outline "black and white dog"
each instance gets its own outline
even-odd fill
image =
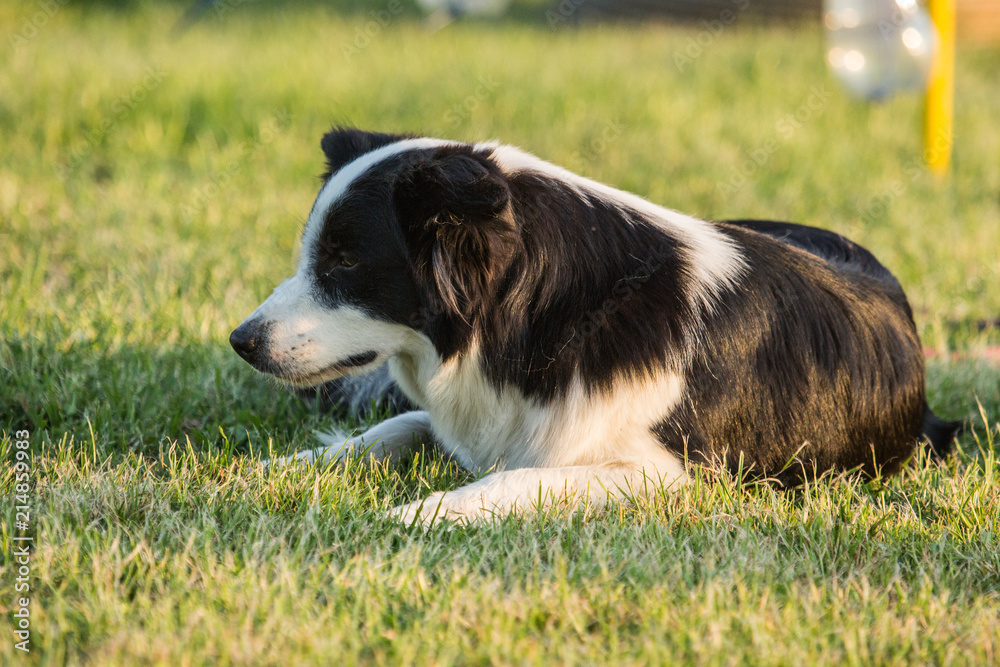
[[[414,409],[390,418],[359,436],[325,435],[324,446],[290,458],[316,462],[353,455],[400,458],[420,442],[432,443],[470,470],[490,473],[475,483],[394,510],[404,520],[473,519],[554,502],[595,503],[685,482],[687,462],[727,466],[791,486],[824,471],[858,469],[868,474],[891,474],[905,463],[923,437],[939,455],[948,449],[959,425],[937,419],[926,405],[923,355],[909,306],[899,283],[868,251],[834,233],[793,224],[756,221],[709,222],[684,215],[564,170],[513,147],[490,143],[473,144],[337,129],[321,140],[329,168],[304,230],[299,269],[231,334],[231,345],[255,368],[294,385],[315,386],[340,378],[333,392],[356,406],[400,390]]]

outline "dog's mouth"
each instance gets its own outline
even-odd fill
[[[376,351],[371,350],[347,357],[332,364],[316,372],[305,374],[288,374],[281,372],[271,373],[278,379],[289,384],[302,387],[312,387],[327,381],[339,378],[353,369],[361,368],[370,365],[378,359],[379,355]]]

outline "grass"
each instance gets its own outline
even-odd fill
[[[1000,370],[981,356],[1000,341],[996,328],[978,326],[1000,316],[1000,128],[1000,50],[967,46],[958,53],[955,166],[951,179],[940,183],[919,170],[919,99],[905,95],[872,107],[846,98],[826,72],[817,28],[728,28],[678,67],[699,28],[599,26],[550,30],[540,10],[523,8],[508,24],[460,23],[431,34],[404,10],[351,53],[368,19],[363,8],[341,15],[303,2],[283,11],[240,4],[172,37],[178,6],[107,9],[61,7],[25,42],[5,43],[0,72],[0,454],[11,461],[13,432],[29,428],[34,456],[30,502],[38,549],[32,557],[31,654],[22,656],[5,630],[0,663],[89,664],[503,663],[990,664],[1000,657],[1000,547],[998,543]],[[291,270],[297,238],[323,169],[317,139],[334,121],[472,140],[495,137],[680,210],[707,217],[764,216],[811,222],[849,235],[872,249],[900,278],[911,297],[924,343],[939,354],[929,367],[929,399],[940,414],[968,422],[958,455],[941,466],[922,460],[889,481],[826,480],[791,494],[723,477],[635,507],[623,505],[583,516],[531,515],[481,527],[411,531],[385,521],[386,507],[468,479],[432,454],[393,468],[264,472],[256,460],[303,446],[331,417],[251,373],[226,345],[227,333]],[[0,609],[9,620],[14,609],[13,502],[0,509],[5,550],[0,571]],[[29,9],[0,8],[0,35],[22,35]],[[5,500],[16,488],[8,466],[0,483]]]

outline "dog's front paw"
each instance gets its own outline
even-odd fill
[[[425,526],[431,525],[436,519],[445,518],[442,514],[445,492],[437,492],[420,500],[393,508],[390,512],[390,516],[406,525],[412,525],[418,522]]]
[[[309,465],[314,463],[316,459],[316,455],[315,450],[304,450],[291,455],[270,460],[263,462],[264,468],[278,468],[296,465]]]
[[[417,523],[426,527],[440,520],[461,523],[471,523],[484,521],[494,517],[495,513],[485,507],[482,497],[478,494],[466,494],[461,490],[434,493],[420,500],[393,508],[389,515],[408,526]]]
[[[360,454],[367,451],[362,437],[350,437],[344,434],[336,433],[320,433],[316,436],[324,445],[320,447],[301,451],[294,454],[264,462],[264,467],[282,467],[292,465],[305,465],[333,463],[343,463],[349,458],[356,457]]]
[[[339,463],[345,461],[354,450],[351,446],[352,442],[348,442],[338,447],[331,446],[299,451],[295,454],[266,461],[264,463],[265,468],[277,468],[295,465],[305,466],[319,463],[334,462]]]

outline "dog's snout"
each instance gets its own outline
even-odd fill
[[[257,322],[244,322],[231,333],[229,340],[232,347],[243,359],[252,364],[256,361],[256,358],[262,346],[262,341],[264,333],[264,328]]]

